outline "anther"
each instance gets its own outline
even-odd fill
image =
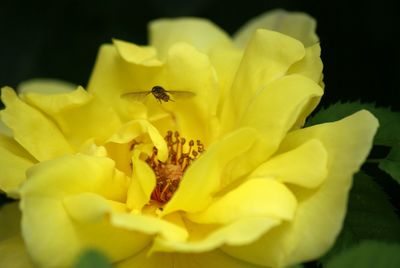
[[[151,195],[151,199],[162,205],[168,202],[172,197],[174,193],[178,188],[184,173],[188,167],[204,150],[204,145],[198,140],[196,140],[196,147],[194,141],[190,140],[185,150],[186,139],[180,136],[178,131],[173,132],[168,130],[165,140],[167,144],[168,152],[168,159],[164,162],[159,161],[157,157],[158,151],[154,146],[152,155],[145,160],[153,170],[156,177],[156,185]]]

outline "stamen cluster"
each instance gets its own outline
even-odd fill
[[[152,155],[146,159],[146,161],[154,171],[156,178],[156,185],[151,195],[151,200],[152,200],[162,205],[166,203],[170,200],[177,189],[185,171],[189,166],[204,150],[204,146],[198,139],[196,142],[196,146],[194,141],[191,139],[185,147],[186,139],[180,136],[178,132],[169,131],[165,137],[165,141],[167,142],[168,150],[168,157],[165,162],[159,161],[157,157],[158,152],[156,147],[153,148]]]

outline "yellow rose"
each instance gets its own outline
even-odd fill
[[[64,85],[56,86],[56,93],[47,93],[48,84],[33,83],[24,85],[18,97],[9,87],[2,90],[2,100],[7,108],[1,112],[0,143],[0,188],[11,196],[20,199],[22,236],[16,228],[0,233],[0,266],[28,267],[30,260],[40,267],[70,267],[84,249],[93,248],[103,251],[117,267],[280,267],[314,259],[325,253],[333,243],[341,227],[353,174],[357,171],[370,150],[373,137],[378,125],[377,121],[368,111],[361,111],[340,121],[302,129],[306,118],[318,103],[323,92],[320,46],[314,32],[315,22],[307,15],[277,10],[249,22],[233,39],[207,20],[191,18],[158,20],[150,24],[150,46],[141,46],[117,40],[111,45],[102,46],[86,93],[80,86],[75,91]],[[4,206],[0,216],[0,230],[8,230],[11,222],[19,222],[16,204]],[[150,90],[157,85],[162,87],[152,94]]]

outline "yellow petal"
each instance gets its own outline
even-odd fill
[[[189,212],[196,212],[205,208],[212,200],[212,195],[219,189],[222,178],[221,178],[225,166],[236,157],[244,153],[250,148],[254,141],[256,134],[253,129],[247,128],[243,128],[234,132],[215,143],[210,147],[206,151],[200,158],[193,162],[184,175],[178,189],[170,201],[165,205],[163,212],[164,215],[175,211],[182,210]]]
[[[282,154],[277,155],[258,167],[251,175],[251,177],[269,177],[285,183],[289,183],[309,188],[314,188],[320,185],[326,177],[327,173],[327,167],[328,155],[322,143],[319,140],[315,139],[307,142],[294,149]]]
[[[234,38],[236,44],[241,47],[244,47],[254,32],[258,29],[267,29],[279,32],[290,36],[302,42],[307,47],[313,45],[319,41],[315,31],[316,27],[316,22],[314,18],[305,13],[299,12],[290,12],[278,9],[277,10],[273,10],[260,15],[247,22],[243,27],[239,29]]]
[[[130,91],[147,90],[151,89],[152,86],[156,85],[153,78],[156,73],[159,72],[159,68],[154,67],[150,68],[143,68],[143,66],[128,62],[120,56],[116,46],[107,44],[102,46],[101,47],[90,79],[87,88],[89,92],[99,98],[104,102],[111,106],[119,115],[127,121],[138,118],[143,118],[147,114],[146,107],[141,103],[128,101],[120,98],[122,94]]]
[[[245,51],[234,82],[231,89],[229,102],[225,105],[222,116],[222,121],[225,124],[224,129],[231,129],[233,122],[242,115],[258,92],[263,89],[271,82],[285,75],[290,66],[304,57],[305,53],[304,46],[298,41],[285,35],[279,33],[266,30],[257,30],[252,37]]]
[[[19,203],[17,201],[12,203],[3,205],[0,210],[0,267],[21,268],[28,268],[33,267],[28,256],[24,243],[20,234],[20,227],[21,215],[20,211],[18,207]]]
[[[82,154],[68,155],[37,164],[27,171],[27,177],[32,178],[27,181],[22,190],[23,194],[29,196],[33,194],[38,195],[51,196],[55,198],[63,197],[67,194],[77,194],[83,192],[94,192],[101,195],[106,198],[111,200],[124,202],[126,199],[126,194],[129,183],[129,178],[121,172],[115,169],[115,163],[110,159],[103,157],[88,156]]]
[[[6,239],[20,234],[20,229],[21,213],[19,209],[19,203],[17,202],[11,202],[13,203],[4,204],[0,209],[0,241],[2,241]]]
[[[22,227],[23,234],[29,253],[40,267],[69,267],[81,251],[89,247],[106,252],[112,261],[118,261],[138,252],[147,245],[150,237],[145,234],[114,227],[105,213],[110,210],[114,213],[119,213],[123,208],[120,203],[125,201],[129,179],[122,173],[116,170],[112,161],[106,158],[80,155],[62,157],[52,160],[40,163],[29,170],[28,175],[29,179],[24,185],[21,191]],[[94,209],[89,215],[82,213]],[[47,256],[57,256],[57,258],[51,258]],[[104,205],[106,200],[109,207]]]
[[[157,52],[154,47],[146,46],[140,46],[127,42],[121,40],[113,39],[113,42],[122,58],[128,62],[148,66],[159,66],[163,63],[157,59]]]
[[[33,163],[27,159],[16,155],[12,153],[8,150],[0,146],[0,166],[1,170],[0,185],[0,189],[9,195],[14,197],[18,197],[18,191],[19,187],[24,180],[25,182],[25,173],[27,169],[33,165]]]
[[[97,142],[102,143],[118,129],[120,125],[119,119],[114,111],[97,98],[95,98],[84,90],[82,87],[78,87],[77,89],[66,93],[54,94],[42,94],[31,92],[27,93],[23,96],[27,103],[37,108],[50,117],[55,121],[71,144],[78,150],[83,143],[89,139],[94,138]]]
[[[1,118],[1,112],[0,114],[0,134],[10,138],[14,137],[13,136],[13,134],[11,129],[5,125]]]
[[[1,97],[7,109],[1,111],[1,116],[2,120],[9,128],[13,130],[15,140],[19,142],[26,150],[38,160],[41,161],[49,159],[72,152],[72,149],[61,132],[55,124],[38,111],[20,100],[12,89],[8,88],[3,88]]]
[[[240,64],[243,55],[243,51],[235,48],[230,49],[228,48],[213,48],[209,54],[210,60],[216,72],[219,91],[219,95],[218,108],[217,113],[220,114],[224,105],[225,101],[229,96],[229,91],[235,78],[236,72]]]
[[[293,218],[297,203],[296,199],[289,189],[282,184],[276,181],[267,179],[261,179],[251,178],[235,189],[229,192],[223,196],[214,200],[206,209],[200,212],[187,215],[188,218],[194,222],[206,224],[226,224],[244,217],[262,216],[280,219],[289,220]]]
[[[43,94],[51,94],[66,93],[75,90],[77,86],[71,83],[65,81],[53,79],[42,78],[38,79],[39,78],[35,79],[32,79],[25,81],[21,83],[17,86],[17,90],[19,94],[30,92],[42,93]]]
[[[280,220],[267,217],[245,217],[223,226],[203,235],[202,239],[197,239],[193,241],[176,241],[159,238],[156,238],[152,247],[149,253],[158,252],[205,252],[216,249],[224,245],[229,245],[233,246],[244,245],[251,243],[256,240],[266,232],[280,223]],[[195,227],[187,223],[191,232],[196,232]],[[200,230],[202,227],[200,224]]]
[[[0,241],[0,267],[15,268],[32,268],[34,267],[30,260],[25,248],[24,242],[20,235],[15,235],[17,236]]]
[[[123,172],[129,176],[132,170],[131,165],[131,157],[132,155],[131,150],[132,142],[127,143],[123,143],[107,142],[104,146],[99,148],[94,144],[87,144],[87,149],[85,150],[81,149],[80,151],[85,154],[102,156],[106,156],[114,160],[117,169]],[[97,153],[104,153],[103,155]],[[100,149],[104,149],[104,151]]]
[[[309,79],[299,75],[285,76],[271,83],[260,91],[254,98],[252,102],[248,104],[247,108],[238,122],[238,126],[250,126],[259,130],[264,136],[264,151],[265,157],[270,156],[278,147],[282,139],[298,120],[300,115],[304,116],[304,109],[310,102],[315,103],[314,98],[319,99],[322,94],[322,90],[316,83]]]
[[[147,251],[145,250],[138,254],[127,259],[121,262],[116,265],[117,268],[129,268],[133,267],[148,268],[200,268],[198,267],[217,268],[225,267],[234,268],[259,268],[260,266],[250,264],[231,257],[219,250],[215,250],[207,252],[190,254],[174,253],[155,253],[150,256],[147,255]]]
[[[226,33],[217,26],[208,20],[197,18],[180,18],[178,19],[159,19],[151,22],[149,26],[150,34],[150,45],[155,47],[159,55],[160,59],[165,59],[169,49],[174,44],[180,42],[185,42],[195,47],[200,51],[207,54],[209,50],[215,47],[222,46],[228,47],[232,46],[230,38]]]
[[[296,189],[295,194],[299,202],[295,218],[289,223],[285,223],[269,232],[256,242],[246,246],[238,247],[224,247],[223,250],[233,256],[256,264],[275,267],[288,265],[318,258],[328,250],[332,245],[341,228],[347,204],[347,199],[352,180],[352,175],[357,171],[367,155],[372,145],[372,140],[378,126],[376,118],[366,111],[361,111],[339,121],[315,126],[290,133],[284,141],[280,150],[282,153],[297,147],[310,140],[317,139],[321,141],[328,154],[328,161],[327,165],[328,171],[327,178],[320,187],[315,190],[308,190]]]
[[[126,212],[127,210],[125,203],[109,200],[97,194],[88,192],[85,192],[80,194],[68,196],[63,199],[63,203],[66,210],[69,215],[72,219],[77,221],[81,223],[95,223],[101,221],[104,217],[110,213],[114,212]]]
[[[32,162],[36,162],[36,160],[19,144],[15,141],[12,137],[2,133],[0,133],[0,147],[4,148],[6,150],[15,155],[26,159],[31,161]]]
[[[123,59],[114,46],[102,46],[88,87],[89,91],[114,108],[123,118],[127,118],[127,111],[131,105],[139,110],[130,115],[130,119],[162,117],[168,116],[172,118],[169,130],[179,130],[181,135],[189,139],[199,139],[206,144],[211,140],[212,132],[210,125],[212,118],[216,113],[218,91],[215,73],[208,57],[188,44],[184,43],[176,43],[169,50],[165,64],[158,67],[149,67],[128,62]],[[127,93],[148,92],[157,84],[171,91],[190,91],[194,97],[182,98],[177,94],[170,96],[174,101],[160,102],[151,93],[139,100],[131,100],[123,94]],[[137,112],[144,108],[147,112]],[[198,125],[205,126],[199,130]],[[160,128],[165,129],[164,124]],[[153,121],[157,128],[156,121]]]
[[[115,266],[118,268],[130,268],[134,267],[149,268],[161,268],[159,267],[168,268],[177,268],[176,264],[177,263],[173,261],[173,255],[171,254],[159,253],[161,254],[153,254],[151,257],[147,256],[147,250],[144,250],[139,253],[127,259],[117,263]]]
[[[128,143],[134,140],[138,143],[142,142],[145,143],[149,143],[146,139],[147,135],[152,144],[157,148],[158,152],[158,156],[159,160],[164,161],[168,158],[168,149],[165,141],[163,137],[159,132],[157,128],[147,121],[145,120],[134,120],[121,126],[121,128],[112,136],[108,140],[108,142],[121,143]]]
[[[138,210],[140,211],[145,204],[149,202],[151,194],[156,185],[156,179],[155,175],[153,171],[148,164],[139,158],[141,152],[139,150],[135,150],[132,159],[132,168],[133,172],[132,177],[132,181],[130,186],[128,192],[127,204],[130,209]]]
[[[111,223],[116,227],[128,230],[135,231],[151,235],[156,235],[160,237],[169,241],[185,241],[188,236],[187,230],[179,226],[162,219],[153,216],[149,216],[142,214],[115,213],[114,213],[113,212],[110,219]]]
[[[176,123],[175,129],[179,131],[181,135],[188,139],[200,140],[207,146],[210,142],[213,135],[211,126],[213,118],[216,113],[219,92],[218,91],[218,86],[213,67],[208,57],[204,54],[200,53],[191,46],[184,43],[177,43],[171,47],[168,54],[167,61],[162,74],[159,76],[160,84],[165,86],[166,89],[188,91],[194,93],[195,96],[191,98],[181,98],[177,94],[174,102],[163,103],[163,109],[172,115]],[[158,107],[161,105],[154,100],[155,106]]]
[[[295,63],[288,69],[287,74],[299,74],[307,77],[311,79],[316,83],[320,83],[322,76],[323,64],[321,58],[320,59],[321,51],[320,44],[318,43],[306,48],[306,53],[304,57],[299,61]]]

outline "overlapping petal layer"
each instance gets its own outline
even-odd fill
[[[156,48],[161,59],[164,59],[168,53],[170,48],[176,43],[183,42],[190,44],[200,51],[207,54],[213,49],[221,47],[224,48],[229,48],[233,46],[231,39],[225,32],[209,21],[207,20],[195,18],[183,18],[179,19],[161,19],[151,22],[149,26],[150,34],[150,45]]]
[[[295,131],[289,134],[285,139],[280,149],[283,153],[315,139],[321,142],[329,155],[327,165],[328,174],[322,185],[317,189],[312,191],[296,187],[294,192],[299,202],[295,217],[292,222],[285,223],[267,233],[256,242],[246,246],[238,247],[223,247],[224,251],[236,257],[256,264],[273,267],[287,265],[301,261],[310,260],[318,257],[326,251],[333,243],[341,227],[346,208],[348,192],[352,181],[352,176],[358,169],[366,157],[371,146],[372,140],[378,125],[376,118],[366,111],[362,111],[340,121],[332,123],[319,125]]]
[[[205,208],[212,200],[212,195],[216,193],[219,189],[224,168],[230,161],[244,153],[251,147],[255,139],[256,133],[250,128],[242,128],[232,133],[210,147],[205,154],[193,163],[186,172],[178,190],[170,201],[166,205],[163,212],[165,214],[180,210],[191,212],[196,212]]]
[[[118,263],[116,267],[121,268],[141,267],[144,268],[157,268],[161,267],[166,268],[216,268],[220,267],[241,268],[258,268],[261,266],[256,266],[231,257],[219,250],[209,251],[209,252],[189,254],[175,253],[156,253],[149,257],[146,250],[143,250],[142,252],[122,262]]]
[[[77,151],[81,145],[89,139],[94,138],[97,142],[102,143],[120,127],[121,123],[115,112],[110,107],[88,93],[83,88],[79,87],[76,90],[65,93],[53,94],[42,94],[33,92],[29,92],[23,95],[24,100],[29,104],[37,108],[53,120],[60,129],[70,144],[74,146]],[[102,124],[107,121],[107,125]]]
[[[318,42],[319,38],[316,34],[316,20],[308,15],[308,14],[300,12],[290,12],[278,9],[279,10],[272,10],[252,19],[237,31],[234,36],[235,43],[239,46],[244,47],[254,32],[258,29],[267,29],[279,32],[299,40],[307,47],[313,45]]]
[[[107,158],[78,155],[76,156],[67,156],[41,163],[29,170],[29,179],[24,185],[21,191],[22,231],[28,251],[38,265],[42,267],[61,267],[71,265],[79,253],[86,248],[95,247],[107,253],[112,260],[121,260],[141,250],[149,242],[149,237],[142,233],[115,228],[106,217],[112,211],[118,211],[123,210],[129,179],[122,173],[115,170],[113,162]]]
[[[257,94],[271,82],[285,75],[290,66],[304,57],[305,53],[304,46],[297,40],[276,32],[265,30],[257,30],[249,42],[242,59],[230,92],[228,100],[223,112],[221,121],[225,124],[228,124],[225,128],[229,129],[233,126],[229,125],[235,123],[237,118],[240,118]]]
[[[21,268],[34,268],[27,253],[20,231],[20,226],[21,214],[18,207],[19,203],[15,202],[10,204],[7,204],[0,208],[0,267]]]
[[[50,159],[65,154],[72,153],[73,150],[63,134],[56,125],[39,111],[20,100],[11,88],[3,88],[1,93],[1,98],[7,108],[1,111],[1,119],[13,132],[15,140],[20,144],[35,158],[40,161]]]
[[[175,130],[179,129],[182,134],[189,139],[199,139],[208,144],[211,140],[213,129],[213,122],[216,112],[218,91],[215,75],[208,57],[191,46],[185,43],[176,43],[169,50],[164,63],[159,66],[148,66],[141,63],[132,63],[131,59],[138,53],[137,49],[133,49],[125,46],[121,49],[121,44],[117,43],[115,47],[111,46],[103,46],[100,51],[98,60],[88,87],[89,91],[110,105],[123,116],[127,116],[128,105],[136,107],[140,112],[130,114],[130,120],[137,118],[137,116],[149,118],[170,116],[174,125],[170,126]],[[122,95],[126,93],[144,92],[149,91],[158,84],[168,90],[193,92],[194,97],[179,100],[179,94],[176,95],[177,100],[160,105],[159,101],[150,94],[139,99],[145,104],[145,108],[135,97],[125,99]],[[119,53],[122,49],[124,54]]]

